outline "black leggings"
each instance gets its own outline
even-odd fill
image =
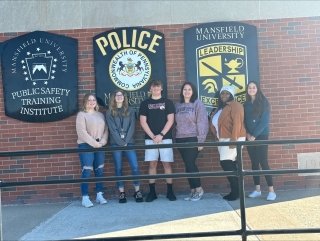
[[[194,148],[178,148],[184,162],[185,166],[186,173],[195,173],[199,172],[199,170],[196,164],[196,160],[199,152],[197,147],[192,147]],[[201,183],[200,178],[188,178],[189,185],[191,189],[195,189],[196,188],[201,187]],[[176,138],[176,143],[177,143],[198,142],[197,137],[191,137],[187,138]]]
[[[229,182],[231,190],[230,194],[234,197],[237,198],[239,197],[239,186],[238,177],[234,176],[228,176],[227,178]],[[220,163],[221,166],[224,171],[237,171],[238,169],[237,165],[237,161],[227,160],[221,160]]]
[[[262,170],[270,170],[270,168],[268,162],[268,145],[258,145],[256,146],[247,146],[248,153],[251,160],[252,168],[252,170],[260,170],[260,166]],[[265,177],[268,187],[273,186],[273,182],[272,177],[271,175],[265,175]],[[254,184],[256,185],[260,185],[260,176],[253,176]],[[262,135],[257,137],[256,136],[256,140],[268,140],[268,135]]]

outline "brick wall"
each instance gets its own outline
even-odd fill
[[[250,21],[242,21],[257,26],[258,30],[258,36],[261,84],[263,91],[270,101],[272,110],[270,139],[291,139],[318,138],[320,134],[320,106],[318,102],[320,95],[320,66],[320,17]],[[64,120],[50,123],[28,123],[15,120],[5,116],[3,98],[0,98],[0,152],[26,150],[76,148],[75,115]],[[79,160],[77,154],[60,154],[54,155],[0,158],[0,180],[5,181],[28,181],[79,178],[80,174]],[[168,88],[168,97],[177,102],[181,84],[185,81],[183,38],[183,30],[194,25],[177,24],[171,25],[147,26],[150,28],[164,33],[166,43],[166,57]],[[74,184],[21,187],[4,189],[2,193],[3,203],[21,203],[65,201],[79,198],[80,192],[78,185]],[[109,29],[98,28],[56,31],[52,32],[79,39],[79,101],[84,93],[94,91],[95,87],[94,74],[92,37]],[[272,168],[297,168],[297,153],[320,151],[320,144],[274,145],[269,148],[270,164]],[[320,187],[320,176],[301,177],[295,174],[278,176],[274,178],[276,190],[292,188]],[[206,148],[200,155],[198,159],[200,171],[221,171],[216,148]],[[206,190],[212,192],[227,192],[226,179],[222,178],[202,178],[203,185]],[[189,191],[186,179],[175,179],[175,191],[180,193]],[[184,172],[184,166],[178,152],[175,152],[174,172]],[[106,157],[105,175],[113,177],[113,165],[111,157],[107,152]],[[106,191],[107,197],[117,195],[114,183],[106,183]],[[24,33],[0,33],[0,42],[13,38]],[[147,174],[147,166],[143,161],[143,151],[138,151],[141,173]],[[138,145],[142,143],[143,135],[138,122],[136,137]],[[158,180],[157,191],[165,192],[164,180]],[[245,182],[248,191],[253,186],[251,177],[246,177]],[[250,169],[247,153],[244,148],[244,167]],[[147,181],[143,180],[142,185],[143,190],[147,191]],[[131,183],[127,183],[127,191],[132,192]],[[130,174],[128,166],[125,162],[125,173]],[[158,173],[164,173],[160,164]],[[209,135],[207,141],[211,141],[213,136]],[[0,95],[3,96],[2,89],[0,87]],[[267,185],[263,182],[263,189]]]

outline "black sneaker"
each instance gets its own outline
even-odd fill
[[[119,203],[126,203],[127,201],[125,192],[121,192],[119,196]]]
[[[166,197],[171,201],[176,201],[176,197],[173,192],[168,192]]]
[[[240,196],[230,193],[227,195],[223,196],[223,200],[224,199],[228,201],[233,201],[238,199],[239,197]]]
[[[152,192],[149,192],[147,196],[145,201],[147,202],[151,202],[155,200],[156,198],[157,200],[157,196],[156,193]]]
[[[141,192],[139,191],[138,191],[134,193],[134,197],[136,202],[143,202],[143,197]]]

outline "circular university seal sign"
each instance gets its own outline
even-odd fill
[[[128,48],[129,49],[124,49],[116,53],[111,60],[109,66],[109,74],[113,83],[121,89],[128,91],[132,91],[137,90],[143,87],[149,81],[151,74],[151,65],[149,60],[147,56],[142,52],[136,49]]]

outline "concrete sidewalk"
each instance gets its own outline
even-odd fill
[[[196,232],[221,231],[240,229],[239,201],[227,202],[218,194],[206,193],[203,199],[197,202],[184,201],[182,196],[178,196],[178,201],[170,202],[163,195],[151,203],[136,203],[130,197],[127,204],[119,204],[117,200],[111,200],[105,205],[96,205],[92,208],[87,209],[82,207],[80,201],[73,202],[66,204],[51,204],[6,206],[2,207],[3,229],[3,237],[5,241],[14,240],[30,240],[34,241],[49,240],[61,240],[89,238],[118,237],[122,236]],[[316,228],[320,228],[320,188],[310,190],[300,190],[281,192],[277,192],[279,198],[274,202],[265,201],[265,196],[257,199],[246,199],[246,212],[248,229]],[[320,241],[320,234],[296,234],[294,235],[268,235],[250,236],[247,240],[291,240],[301,241],[305,240]],[[231,236],[229,237],[219,237],[184,239],[174,239],[179,240],[241,240],[241,236]]]

